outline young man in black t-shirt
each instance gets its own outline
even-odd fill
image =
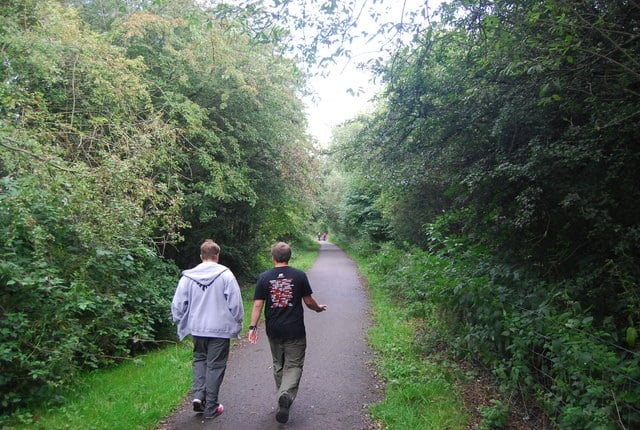
[[[306,345],[303,302],[309,309],[319,312],[326,310],[327,306],[318,304],[312,296],[312,290],[305,273],[288,265],[291,254],[291,247],[282,241],[273,245],[271,251],[274,267],[260,275],[257,282],[254,297],[254,303],[248,337],[251,343],[256,344],[258,339],[257,325],[264,306],[265,309],[266,332],[269,340],[273,362],[273,371],[277,389],[279,408],[275,418],[281,423],[287,423],[289,415],[289,409],[297,394],[305,357]]]

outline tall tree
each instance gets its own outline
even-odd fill
[[[632,184],[630,172],[638,168],[637,131],[635,124],[638,102],[636,56],[638,45],[633,30],[638,20],[638,7],[625,7],[615,2],[519,2],[498,1],[487,3],[452,2],[443,18],[448,27],[425,32],[413,49],[401,50],[383,71],[387,84],[384,103],[367,126],[358,148],[365,159],[369,176],[372,168],[394,198],[386,200],[391,214],[413,206],[413,218],[425,223],[443,211],[466,211],[465,233],[501,251],[503,256],[525,265],[552,280],[583,275],[592,279],[574,292],[587,304],[603,303],[630,296],[618,288],[620,277],[636,279],[637,209],[638,187]],[[410,203],[426,199],[424,208]]]
[[[299,212],[305,206],[296,200],[308,195],[311,148],[308,144],[303,107],[297,96],[303,85],[299,73],[291,62],[271,53],[269,45],[258,44],[231,29],[211,24],[214,16],[192,5],[190,11],[182,11],[191,17],[190,21],[172,15],[173,11],[161,10],[162,14],[136,13],[113,29],[114,41],[125,47],[132,58],[143,57],[150,73],[148,78],[155,89],[154,104],[163,111],[166,119],[182,130],[179,137],[182,147],[182,181],[187,198],[183,212],[192,227],[183,231],[187,240],[183,256],[172,254],[184,265],[191,264],[196,253],[194,247],[204,236],[215,237],[225,248],[225,254],[238,269],[250,269],[253,258],[265,239],[261,225],[276,225],[268,217],[287,217],[292,223],[282,231],[265,234],[296,235],[302,220],[290,218],[288,214]]]
[[[632,175],[640,166],[637,119],[640,115],[640,77],[638,70],[640,7],[632,1],[495,1],[454,1],[442,8],[442,25],[423,32],[412,48],[401,49],[381,71],[386,83],[380,106],[363,126],[363,132],[338,152],[361,161],[351,165],[360,177],[382,189],[375,203],[391,219],[409,219],[409,230],[392,229],[393,239],[426,246],[461,264],[450,269],[452,288],[445,281],[440,290],[418,287],[415,295],[439,302],[457,317],[454,327],[461,343],[483,357],[493,357],[498,371],[505,370],[505,380],[547,390],[549,412],[562,428],[609,426],[633,427],[640,420],[637,408],[637,329],[640,318],[639,206],[640,188]],[[600,364],[585,365],[584,355],[592,354],[614,371],[607,373]],[[425,231],[410,220],[430,224]]]
[[[176,232],[182,225],[179,214],[181,193],[172,180],[179,170],[169,156],[175,149],[174,131],[149,107],[151,99],[143,74],[145,67],[139,60],[130,60],[95,34],[84,30],[74,11],[49,2],[15,2],[16,7],[3,9],[0,37],[0,125],[0,288],[0,300],[3,378],[0,384],[3,414],[27,402],[44,402],[47,395],[69,383],[79,368],[91,368],[145,349],[149,344],[140,341],[166,337],[170,322],[164,312],[172,268],[161,261],[154,252],[154,244],[176,240]]]

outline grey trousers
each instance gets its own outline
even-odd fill
[[[218,403],[218,398],[219,390],[223,380],[226,369],[230,346],[230,339],[193,336],[193,361],[192,365],[193,375],[192,395],[194,399],[199,399],[205,402],[205,413],[208,411],[213,412]]]
[[[273,372],[278,394],[277,392],[278,399],[283,393],[288,393],[293,402],[297,394],[302,373],[305,358],[306,346],[306,337],[301,338],[285,339],[269,339],[273,362]]]

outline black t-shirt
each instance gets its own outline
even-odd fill
[[[306,274],[301,270],[288,266],[276,267],[265,272],[260,275],[257,282],[254,296],[254,300],[265,300],[265,316],[267,336],[271,338],[298,338],[306,336],[304,321],[303,297],[311,295],[312,291]]]

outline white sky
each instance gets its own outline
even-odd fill
[[[371,75],[364,71],[356,69],[355,64],[351,63],[345,67],[343,63],[332,69],[329,76],[325,78],[315,77],[310,80],[309,86],[316,94],[315,101],[308,97],[304,99],[307,109],[307,117],[309,125],[309,133],[316,138],[322,147],[329,144],[332,128],[364,111],[369,106],[369,102],[380,88],[371,83]],[[354,90],[360,90],[362,94],[352,95],[347,92],[350,88]]]
[[[351,51],[358,55],[350,61],[341,59],[329,69],[329,75],[325,77],[314,77],[310,79],[309,86],[314,94],[313,98],[307,96],[304,100],[307,108],[308,132],[317,139],[320,146],[327,146],[330,141],[332,128],[364,111],[371,106],[370,100],[381,90],[380,86],[372,84],[372,77],[369,72],[358,69],[357,65],[382,53],[381,39],[366,45],[362,43],[350,47]],[[427,5],[430,16],[444,0],[356,0],[358,8],[364,4],[365,10],[372,9],[380,14],[379,22],[401,22],[404,7],[405,15],[410,11],[416,11]],[[365,30],[372,35],[377,29],[377,25],[365,11],[358,23],[357,31]],[[237,4],[238,0],[217,0],[224,3]],[[358,95],[350,95],[348,89],[353,89]],[[267,5],[270,0],[264,0]]]
[[[314,77],[310,79],[309,86],[316,93],[315,97],[320,100],[313,101],[310,96],[304,99],[307,107],[307,117],[309,125],[309,133],[316,138],[321,146],[327,146],[331,137],[332,128],[366,110],[371,107],[370,101],[381,88],[378,84],[373,84],[371,73],[356,68],[358,63],[367,59],[365,54],[347,63],[346,59],[341,60],[335,65],[331,67],[329,77]],[[382,3],[376,1],[374,7],[381,12],[387,13],[381,18],[381,22],[390,21],[399,22],[403,4],[401,0],[389,0]],[[443,0],[406,0],[406,10],[414,10],[428,3],[430,12],[436,9]],[[380,54],[382,48],[374,43],[352,48],[353,52],[367,52],[372,56]],[[371,21],[358,23],[364,28],[376,25]],[[359,95],[352,95],[348,93],[349,88],[362,91]]]

